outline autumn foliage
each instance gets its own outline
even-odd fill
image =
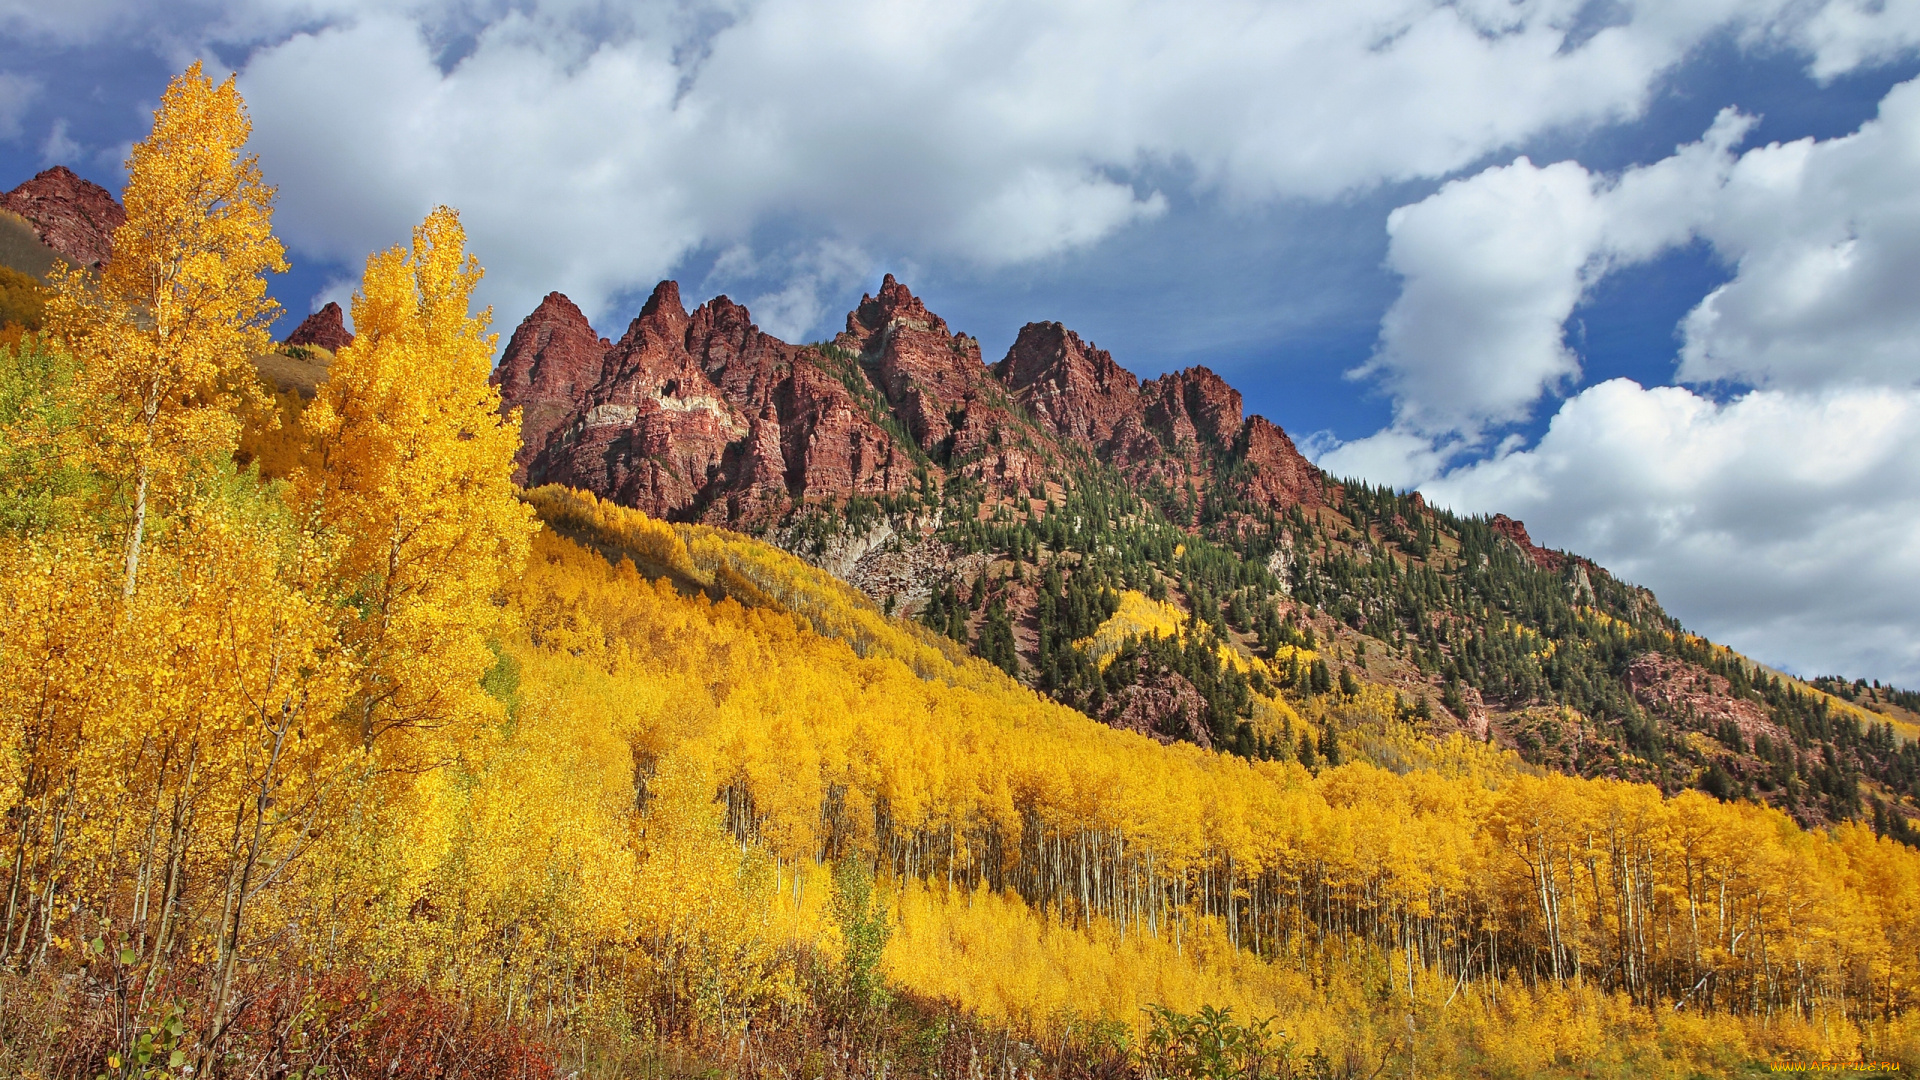
[[[270,312],[260,275],[281,265],[239,97],[192,69],[175,82],[130,165],[129,216],[104,277],[61,280],[46,334],[0,352],[0,1067],[44,1075],[555,1076],[726,1070],[754,1076],[1252,1076],[1729,1074],[1759,1059],[1920,1056],[1920,854],[1853,824],[1809,833],[1778,811],[1630,783],[1543,774],[1485,743],[1418,732],[1391,690],[1353,685],[1334,708],[1276,689],[1297,682],[1229,650],[1224,661],[1263,675],[1252,715],[1329,748],[1313,760],[1253,760],[1112,729],[1032,692],[946,638],[884,614],[848,586],[776,549],[722,530],[665,523],[573,491],[510,485],[518,427],[487,382],[494,339],[470,301],[480,272],[453,211],[435,210],[402,246],[370,256],[353,309],[357,333],[309,405],[272,409],[247,375]],[[1102,657],[1149,637],[1217,648],[1174,608],[1129,593],[1087,642]]]

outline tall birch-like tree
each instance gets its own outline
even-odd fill
[[[105,471],[123,477],[129,488],[130,516],[126,529],[124,593],[135,592],[151,504],[167,496],[189,463],[229,455],[239,432],[229,404],[234,393],[258,393],[250,361],[271,346],[268,330],[280,307],[267,293],[265,273],[286,271],[283,247],[270,229],[274,189],[263,182],[256,156],[244,152],[252,124],[231,76],[216,87],[197,61],[169,84],[150,134],[132,148],[124,197],[127,218],[114,235],[113,255],[98,277],[74,269],[58,273],[49,326],[72,347],[86,374],[87,390],[103,402],[116,404]]]

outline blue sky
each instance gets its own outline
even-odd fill
[[[658,277],[677,276],[690,299],[726,291],[782,337],[825,338],[883,272],[895,272],[995,359],[1026,320],[1062,320],[1144,377],[1198,362],[1216,368],[1332,471],[1422,490],[1459,510],[1523,516],[1539,541],[1576,550],[1653,589],[1689,625],[1783,668],[1920,682],[1920,195],[1920,1],[1304,0],[1283,4],[793,0],[612,4],[573,0],[292,0],[39,4],[0,0],[0,185],[59,161],[111,188],[167,77],[195,57],[240,76],[294,267],[275,287],[292,320],[326,299],[347,299],[360,260],[443,201],[463,210],[504,333],[550,288],[565,291],[615,336]]]

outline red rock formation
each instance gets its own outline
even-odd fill
[[[1186,442],[1202,443],[1214,447],[1231,447],[1237,438],[1242,421],[1242,396],[1206,367],[1194,367],[1162,376],[1142,387],[1147,400],[1147,424],[1160,433],[1170,449],[1178,453]]]
[[[959,473],[983,481],[990,500],[1059,490],[1072,459],[1111,461],[1139,480],[1154,476],[1171,486],[1205,478],[1234,462],[1245,493],[1277,507],[1318,500],[1318,474],[1280,430],[1261,418],[1242,422],[1240,396],[1212,372],[1198,367],[1142,384],[1106,354],[1055,322],[1029,324],[1004,359],[990,369],[982,364],[976,340],[951,328],[891,275],[875,295],[864,296],[829,350],[800,349],[761,333],[744,307],[721,296],[688,314],[674,282],[662,282],[617,343],[600,339],[568,299],[553,293],[514,332],[496,376],[505,405],[524,411],[520,477],[527,484],[561,481],[664,517],[729,522],[774,520],[800,500],[896,493],[914,484],[922,467],[936,480]],[[897,444],[887,425],[906,433],[910,445]]]
[[[337,352],[353,341],[353,335],[344,327],[344,314],[338,303],[330,301],[319,310],[306,317],[284,341],[286,346],[316,346],[331,352]]]
[[[1298,503],[1317,504],[1321,497],[1318,470],[1303,458],[1283,431],[1260,416],[1241,421],[1242,397],[1209,369],[1198,367],[1162,376],[1143,385],[1109,356],[1057,323],[1029,323],[993,371],[1015,398],[1067,444],[1082,447],[1099,459],[1120,466],[1138,481],[1154,478],[1175,488],[1189,479],[1199,481],[1233,461],[1248,464],[1240,494],[1278,509]]]
[[[1244,424],[1240,455],[1250,467],[1250,475],[1246,482],[1247,492],[1255,502],[1280,508],[1296,505],[1317,506],[1322,501],[1321,472],[1302,456],[1284,430],[1257,414]]]
[[[565,296],[554,291],[516,328],[492,377],[505,403],[521,409],[522,447],[516,458],[515,480],[529,482],[529,466],[548,446],[557,432],[577,420],[588,391],[599,382],[608,342],[597,335],[582,312]]]
[[[1759,703],[1732,695],[1728,680],[1695,664],[1658,652],[1648,652],[1632,660],[1625,673],[1625,683],[1638,704],[1664,719],[1685,728],[1715,734],[1723,723],[1730,721],[1739,729],[1743,741],[1749,745],[1762,734],[1779,745],[1790,745],[1791,738]]]
[[[0,197],[0,207],[29,220],[43,243],[75,266],[98,271],[111,255],[113,233],[125,220],[125,211],[107,190],[74,174],[64,166],[53,166]]]
[[[864,295],[858,308],[847,316],[846,330],[836,338],[836,345],[860,355],[862,363],[870,367],[877,385],[922,451],[944,457],[964,451],[947,440],[968,420],[967,411],[975,402],[986,374],[975,340],[950,333],[944,320],[929,312],[923,303],[889,273],[877,296]]]
[[[911,468],[884,430],[863,412],[843,382],[820,368],[817,355],[776,340],[754,327],[747,309],[722,296],[688,314],[674,282],[661,282],[618,343],[598,338],[574,304],[553,293],[515,331],[495,376],[505,406],[524,409],[519,478],[526,484],[557,482],[587,489],[663,518],[769,522],[806,495],[880,494],[900,490],[912,479]]]
[[[1550,571],[1557,572],[1565,566],[1567,558],[1563,553],[1539,547],[1532,541],[1523,523],[1504,514],[1496,514],[1488,523],[1495,533],[1513,542],[1540,568]]]
[[[1145,407],[1138,378],[1114,362],[1109,353],[1081,340],[1074,332],[1055,322],[1026,324],[1006,356],[991,369],[1013,397],[1066,442],[1082,446],[1100,457],[1124,463],[1159,452],[1159,443],[1145,430]]]

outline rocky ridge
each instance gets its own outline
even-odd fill
[[[1143,383],[1102,351],[1055,322],[1028,324],[1004,359],[985,365],[976,338],[955,331],[890,274],[847,317],[844,330],[824,346],[795,346],[759,331],[746,308],[721,295],[687,313],[675,283],[662,281],[618,342],[601,338],[567,297],[551,293],[514,331],[495,376],[505,407],[522,409],[523,441],[517,474],[525,484],[565,483],[669,519],[765,528],[808,503],[892,495],[962,477],[980,483],[990,504],[1056,497],[1069,463],[1113,465],[1132,480],[1175,488],[1232,469],[1243,497],[1272,510],[1319,502],[1324,484],[1281,429],[1260,417],[1244,417],[1241,396],[1214,373],[1200,366]]]
[[[77,175],[63,165],[52,166],[0,196],[0,207],[29,221],[43,244],[74,266],[98,272],[111,255],[113,233],[125,220],[125,212],[117,200],[105,189]]]

